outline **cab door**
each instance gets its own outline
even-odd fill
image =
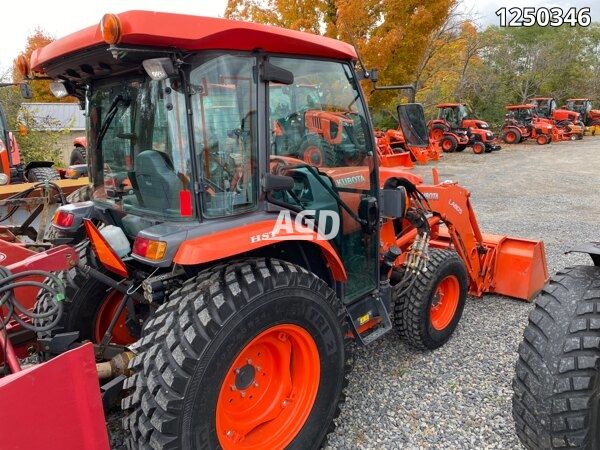
[[[376,214],[377,179],[375,168],[373,140],[363,100],[353,71],[349,65],[339,62],[282,57],[270,57],[270,64],[293,73],[293,83],[287,84],[269,83],[267,91],[268,118],[270,126],[270,158],[284,160],[289,164],[305,165],[313,169],[296,168],[294,178],[298,181],[293,197],[286,200],[296,208],[316,211],[316,220],[320,217],[319,211],[326,211],[339,218],[339,228],[329,241],[337,250],[346,268],[348,280],[341,293],[344,302],[351,302],[376,288],[378,284],[378,226],[368,227],[365,222],[370,214]],[[325,227],[328,232],[335,225],[333,221]]]

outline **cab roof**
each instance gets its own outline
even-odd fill
[[[439,108],[457,107],[458,107],[464,104],[461,103],[440,103],[442,104],[437,104],[436,107]]]
[[[566,100],[567,102],[574,101],[590,101],[590,99],[586,98],[571,98]]]
[[[353,46],[337,40],[317,35],[271,26],[226,19],[146,11],[128,11],[117,15],[120,20],[122,28],[120,46],[144,46],[156,48],[169,48],[185,51],[216,50],[249,51],[260,50],[271,53],[289,54],[345,60],[357,60],[357,55]],[[89,49],[108,45],[102,39],[99,25],[94,25],[59,39],[36,51],[32,55],[30,63],[32,69],[39,73],[45,73],[46,66],[50,63],[75,53],[82,53]]]
[[[535,108],[535,105],[531,104],[523,104],[519,105],[510,105],[506,106],[506,109],[509,110],[528,109],[532,109]]]

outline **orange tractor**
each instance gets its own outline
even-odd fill
[[[336,422],[351,361],[351,341],[367,345],[397,327],[402,337],[418,348],[437,348],[449,340],[459,322],[468,292],[476,297],[491,292],[529,301],[548,279],[542,242],[481,233],[466,189],[451,181],[424,184],[419,177],[397,168],[379,167],[373,129],[359,81],[369,73],[356,70],[357,54],[352,46],[329,38],[245,22],[172,14],[136,11],[104,16],[99,26],[90,27],[52,43],[31,55],[31,71],[53,79],[87,104],[92,200],[59,207],[53,222],[63,241],[84,228],[88,239],[79,242],[79,265],[62,275],[68,279],[59,314],[53,294],[39,294],[33,323],[39,327],[38,346],[46,358],[91,340],[97,360],[133,358],[104,392],[122,389],[123,424],[131,447],[248,449],[252,448],[319,447]],[[272,124],[291,115],[272,108],[270,90],[309,82],[323,93],[322,111],[352,120],[352,127],[344,125],[345,144],[366,155],[359,161],[338,157],[334,146],[324,147],[323,165],[290,156],[297,147],[279,139]],[[36,434],[17,432],[25,416],[12,415],[1,433],[32,449]],[[236,92],[226,102],[228,119],[223,120],[224,104],[216,100],[224,83]],[[23,385],[3,384],[0,390],[16,396]],[[44,438],[59,449],[63,435],[44,434]],[[43,378],[26,389],[46,388]],[[114,375],[113,365],[102,374]]]
[[[556,99],[549,97],[533,97],[527,103],[534,105],[536,115],[540,118],[550,120],[559,129],[557,134],[560,137],[556,140],[579,140],[583,138],[585,126],[582,121],[582,117],[579,112],[567,109],[558,109]]]
[[[507,112],[502,130],[502,138],[505,143],[510,144],[517,144],[528,139],[534,139],[540,145],[550,144],[554,140],[561,140],[559,134],[559,130],[550,120],[537,117],[534,104],[525,104],[523,105],[510,105],[506,107]]]
[[[430,139],[435,142],[439,142],[441,147],[444,152],[462,151],[469,146],[472,147],[474,153],[479,154],[487,153],[502,149],[499,145],[495,143],[495,137],[487,122],[471,117],[473,116],[466,105],[461,103],[445,103],[436,105],[439,110],[437,119],[431,120],[428,124]]]
[[[412,103],[399,105],[397,108],[399,127],[396,129],[391,129],[384,131],[376,131],[377,142],[384,155],[389,158],[399,154],[408,154],[411,160],[420,164],[425,164],[431,160],[439,160],[441,153],[440,147],[436,143],[429,140],[428,132],[425,122],[422,104]],[[384,161],[381,165],[388,165]]]
[[[600,110],[596,109],[593,109],[591,100],[586,98],[582,98],[578,99],[568,99],[563,109],[574,111],[580,114],[581,122],[587,127],[591,129],[592,135],[595,135],[600,129]]]

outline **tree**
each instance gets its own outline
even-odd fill
[[[68,98],[58,99],[51,94],[49,87],[49,80],[33,80],[29,82],[33,95],[31,102],[73,102],[74,98]],[[37,49],[41,48],[54,41],[54,38],[41,28],[37,26],[27,39],[27,44],[24,50],[21,54],[30,60],[32,53]],[[12,77],[14,82],[19,82],[23,80],[23,76],[17,69],[15,60],[12,70]]]

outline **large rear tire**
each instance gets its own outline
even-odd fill
[[[440,145],[443,151],[446,152],[451,153],[455,151],[458,147],[458,142],[456,138],[454,136],[450,135],[445,135],[440,142]]]
[[[33,167],[27,171],[27,178],[29,182],[39,182],[60,180],[60,176],[58,172],[54,168],[50,167]]]
[[[468,287],[468,277],[464,264],[455,251],[431,249],[427,271],[419,275],[411,289],[402,296],[395,298],[395,310],[394,319],[402,338],[406,339],[413,347],[421,349],[434,349],[440,347],[449,340],[461,317],[466,299]]]
[[[531,311],[522,342],[519,347],[513,387],[514,392],[512,411],[518,437],[528,449],[556,449],[561,448],[600,449],[600,379],[599,375],[600,347],[600,267],[590,266],[579,266],[560,272],[554,276],[535,301],[535,308]]]
[[[130,365],[135,374],[126,381],[125,387],[130,392],[121,405],[130,413],[124,420],[124,428],[130,432],[129,448],[166,448],[173,449],[204,448],[242,449],[259,448],[318,448],[332,428],[342,402],[349,356],[345,347],[346,321],[343,305],[326,283],[302,268],[282,261],[269,259],[252,259],[215,267],[187,281],[181,289],[177,290],[146,324],[135,356]]]
[[[510,128],[509,129],[504,131],[502,137],[503,141],[508,144],[516,144],[520,143],[522,139],[522,135],[518,129],[514,129]]]

